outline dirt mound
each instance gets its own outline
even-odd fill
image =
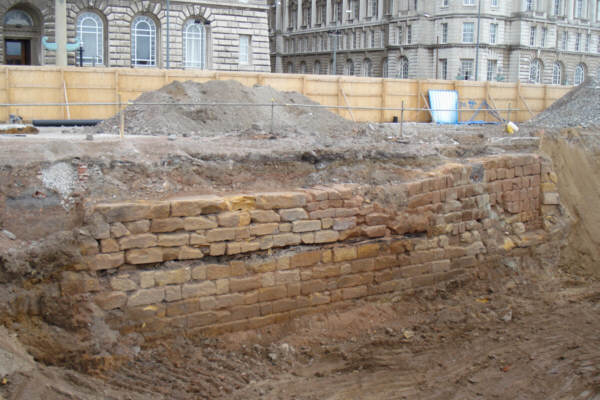
[[[205,136],[234,132],[240,132],[252,134],[273,133],[279,136],[285,136],[291,134],[313,134],[325,132],[331,135],[340,134],[347,134],[359,129],[358,125],[322,108],[297,107],[289,104],[315,105],[319,104],[296,92],[281,92],[267,86],[247,87],[236,81],[211,81],[204,83],[176,81],[156,91],[144,93],[131,105],[125,109],[125,129],[127,134],[150,135],[180,135],[185,134]],[[119,131],[120,115],[116,115],[90,130],[94,132],[116,133]],[[243,105],[196,105],[199,103],[234,103]],[[272,103],[289,105],[273,107],[273,127],[271,132],[271,123]],[[141,103],[167,103],[172,105],[138,105]],[[266,106],[251,106],[243,104],[260,105]]]
[[[554,103],[543,112],[539,114],[526,123],[526,125],[545,128],[554,128],[559,129],[571,127],[581,127],[585,128],[594,127],[600,127],[600,83],[589,75],[584,82],[573,89]]]

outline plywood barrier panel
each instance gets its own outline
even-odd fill
[[[319,97],[329,96],[337,98],[338,86],[337,81],[328,81],[312,79],[307,79],[305,82],[305,86],[304,88],[306,96],[310,96],[314,100]]]

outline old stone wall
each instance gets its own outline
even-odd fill
[[[442,166],[421,180],[378,186],[338,185],[282,192],[180,198],[164,201],[98,203],[89,206],[81,244],[84,261],[62,275],[61,291],[64,296],[90,296],[99,307],[106,311],[108,324],[122,332],[140,331],[150,335],[160,335],[172,330],[196,330],[211,333],[255,327],[347,304],[355,299],[411,290],[470,277],[479,265],[494,263],[511,254],[525,251],[545,242],[561,212],[554,176],[548,164],[535,155],[507,155]]]

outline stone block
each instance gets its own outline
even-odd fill
[[[100,241],[101,249],[102,253],[111,253],[118,252],[120,249],[118,242],[114,239],[104,239]]]
[[[128,263],[137,265],[140,264],[144,264],[162,262],[163,260],[163,251],[159,248],[147,248],[145,249],[140,249],[128,250],[125,254],[125,258]]]
[[[176,284],[182,284],[189,281],[191,278],[191,269],[188,267],[171,270],[163,270],[155,271],[154,276],[155,281],[156,285],[161,286]]]
[[[308,213],[302,208],[292,208],[290,209],[283,209],[279,210],[279,213],[282,221],[293,222],[291,221],[303,220],[308,219]]]
[[[292,224],[287,222],[285,223],[280,223],[278,227],[279,232],[282,233],[288,233],[292,231]]]
[[[315,233],[315,243],[329,243],[337,241],[339,238],[339,232],[332,230],[323,230]]]
[[[253,277],[245,278],[231,278],[229,282],[230,292],[244,292],[260,288],[261,286],[261,279],[257,275]]]
[[[87,264],[90,270],[96,271],[99,270],[105,270],[117,268],[125,263],[124,252],[119,252],[117,253],[112,253],[98,254],[94,256],[86,257]]]
[[[342,298],[345,300],[364,297],[368,294],[367,286],[359,286],[355,287],[350,287],[342,289]]]
[[[162,302],[164,300],[165,292],[164,288],[154,288],[152,289],[143,289],[136,292],[129,296],[127,303],[127,307],[131,307],[154,304]]]
[[[340,275],[340,265],[335,264],[331,265],[319,266],[313,268],[312,272],[310,274],[310,279],[321,279],[333,277]]]
[[[151,221],[151,226],[150,231],[154,233],[174,232],[175,231],[182,230],[184,227],[184,222],[182,218],[167,218],[163,219],[155,219]]]
[[[181,287],[179,286],[167,286],[165,289],[165,300],[168,302],[172,302],[177,301],[182,299]]]
[[[258,294],[260,302],[270,301],[279,299],[287,296],[287,287],[284,285],[277,286],[269,287],[259,289]]]
[[[131,234],[131,232],[120,222],[116,222],[118,223],[113,223],[110,227],[110,232],[112,237],[117,238]]]
[[[209,252],[210,256],[220,256],[225,254],[226,252],[226,243],[212,243],[210,246]]]
[[[230,294],[221,295],[216,297],[216,309],[225,308],[229,308],[238,305],[244,305],[244,295],[239,293],[234,293]]]
[[[208,242],[219,242],[229,240],[235,240],[236,234],[236,229],[232,228],[218,228],[207,231],[206,235]]]
[[[173,261],[178,259],[179,255],[179,247],[161,247],[161,249],[163,253],[163,261]]]
[[[189,237],[189,244],[192,246],[209,246],[210,244],[208,240],[205,235],[196,233],[192,233]]]
[[[134,281],[130,279],[128,275],[122,276],[113,277],[110,281],[111,288],[116,291],[124,292],[138,289],[138,287]]]
[[[372,271],[375,267],[375,260],[371,258],[367,258],[365,259],[361,259],[352,261],[351,264],[351,271],[352,273],[356,273]]]
[[[237,195],[233,196],[228,196],[224,198],[229,205],[229,209],[233,211],[244,210],[248,211],[254,209],[256,206],[256,200],[255,196],[249,195]]]
[[[203,214],[210,214],[228,210],[228,204],[222,197],[211,195],[207,195],[203,196],[199,196],[176,199],[171,201],[171,216],[176,217],[180,216],[187,217],[191,217]]]
[[[347,275],[341,276],[338,280],[338,285],[337,283],[338,288],[352,287],[357,286],[370,284],[373,280],[373,276],[370,272],[365,274],[359,274]]]
[[[256,317],[260,316],[260,306],[257,304],[250,305],[244,305],[232,307],[230,311],[232,320],[238,320]]]
[[[200,283],[188,283],[183,285],[182,290],[182,297],[186,299],[194,297],[201,297],[215,295],[216,293],[216,286],[215,282],[209,281],[205,281]]]
[[[311,251],[299,253],[294,255],[290,258],[290,264],[291,268],[312,266],[318,264],[320,261],[322,252],[319,250],[314,250],[316,251]]]
[[[217,228],[218,226],[217,222],[214,221],[205,217],[197,216],[199,217],[191,217],[183,218],[183,228],[187,231],[193,231],[211,229]]]
[[[221,295],[224,294],[229,293],[229,280],[227,279],[219,279],[214,283],[216,283],[216,287],[217,295]]]
[[[179,249],[179,253],[178,258],[180,260],[185,260],[200,259],[204,257],[204,252],[200,249],[187,246],[184,246]]]
[[[251,210],[250,214],[252,222],[261,223],[268,223],[279,222],[281,218],[275,211],[269,210]]]
[[[307,200],[307,194],[300,192],[274,192],[270,193],[261,193],[256,195],[256,206],[261,209],[267,210],[274,209],[287,209],[306,206]]]
[[[165,247],[170,247],[183,246],[187,245],[190,241],[190,235],[187,233],[172,233],[168,234],[158,234],[158,246]]]
[[[251,220],[249,212],[243,211],[236,211],[232,212],[227,212],[221,213],[217,215],[217,219],[219,226],[224,227],[239,227],[249,225]]]
[[[320,280],[308,280],[310,281],[306,281],[302,282],[301,289],[301,294],[306,295],[316,292],[322,292],[327,290],[327,285],[326,281]]]
[[[300,277],[299,270],[295,269],[296,270],[275,271],[275,280],[276,284],[280,284],[291,283],[300,281]]]
[[[143,271],[145,272],[140,272],[140,287],[144,289],[149,288],[155,286],[154,273],[154,271]]]
[[[558,193],[552,192],[545,192],[547,193],[543,193],[542,202],[542,204],[547,205],[559,205],[560,203],[560,198]]]
[[[309,232],[313,231],[317,231],[321,229],[321,221],[319,220],[299,220],[301,221],[296,221],[292,222],[292,231],[296,233]]]
[[[144,234],[139,234],[127,236],[119,239],[119,245],[122,250],[126,250],[135,248],[142,249],[157,246],[157,236],[150,233],[142,233]]]
[[[216,323],[217,322],[218,314],[213,311],[207,311],[205,312],[201,312],[190,314],[187,318],[187,327],[189,328],[200,327]]]
[[[375,257],[379,255],[381,251],[380,246],[378,243],[370,243],[362,245],[361,245],[357,247],[357,258],[362,258]]]
[[[150,220],[144,219],[145,220],[141,220],[127,223],[124,224],[128,231],[132,234],[137,234],[149,232],[151,223]]]
[[[272,303],[272,312],[275,313],[279,313],[289,311],[293,309],[297,308],[297,300],[288,298],[284,298],[284,299],[277,300]]]
[[[352,260],[357,258],[357,249],[354,247],[338,247],[333,249],[333,258],[334,262],[341,262],[349,260]]]
[[[252,236],[260,236],[273,234],[278,232],[279,223],[264,223],[262,224],[258,224],[249,226],[249,234]]]
[[[285,233],[283,234],[273,235],[273,247],[283,247],[293,245],[297,245],[301,243],[301,237],[299,234],[289,233]]]
[[[356,217],[344,217],[340,218],[336,218],[333,220],[333,224],[332,226],[334,230],[339,231],[347,230],[356,227],[357,223],[357,221]]]
[[[110,225],[102,220],[99,216],[94,222],[87,226],[87,229],[92,237],[98,240],[110,238]]]
[[[126,294],[122,292],[115,292],[102,293],[95,296],[94,301],[100,308],[106,311],[124,307],[128,299]]]
[[[383,213],[371,213],[371,214],[366,215],[365,220],[368,225],[385,225],[393,218],[388,215]]]
[[[375,226],[369,226],[365,227],[362,229],[365,235],[370,238],[382,237],[386,235],[387,231],[387,227],[384,225],[377,225]]]
[[[127,222],[151,218],[151,203],[145,202],[118,202],[120,203],[100,204],[96,205],[94,210],[104,216],[108,222]]]

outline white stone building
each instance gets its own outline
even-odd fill
[[[270,0],[270,12],[271,66],[275,72],[284,72],[333,74],[333,57],[335,52],[336,74],[423,79],[467,79],[533,82],[552,84],[578,84],[587,73],[600,77],[600,0]],[[332,50],[337,41],[337,51]]]
[[[67,0],[67,18],[68,40],[72,43],[79,39],[83,46],[83,66],[189,68],[223,70],[270,71],[268,32],[268,8],[265,0],[171,0],[167,9],[167,0]],[[45,48],[42,38],[47,37],[47,42],[54,43],[54,0],[0,0],[0,63],[22,65],[53,65],[55,56],[54,52]],[[69,52],[69,65],[79,65],[79,51]]]

